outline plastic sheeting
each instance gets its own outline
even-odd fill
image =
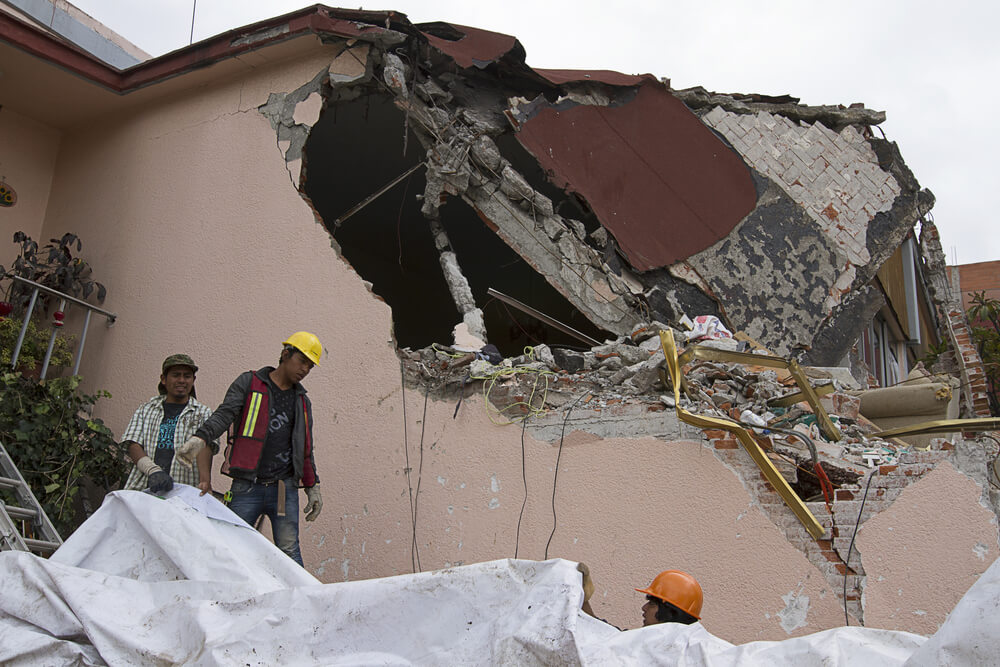
[[[503,560],[432,572],[323,586],[225,508],[188,487],[163,500],[138,492],[112,493],[100,508],[49,561],[19,551],[0,553],[0,664],[48,664],[337,665],[512,664],[729,666],[734,665],[878,665],[994,664],[1000,648],[1000,561],[994,564],[966,594],[938,632],[929,639],[909,633],[850,627],[779,641],[733,645],[708,633],[701,625],[664,624],[625,633],[581,613],[582,584],[574,563],[557,559],[543,562]]]

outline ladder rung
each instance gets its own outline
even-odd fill
[[[0,476],[0,488],[12,488],[16,489],[21,487],[22,485],[19,480]]]
[[[38,514],[36,510],[29,509],[8,505],[4,505],[4,508],[8,515],[15,519],[24,520],[31,520],[33,521],[37,519]]]
[[[23,538],[23,541],[28,548],[33,550],[48,551],[54,551],[61,545],[58,543],[49,541],[39,540],[27,538]]]

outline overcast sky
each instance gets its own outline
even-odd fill
[[[681,3],[647,0],[609,2],[546,0],[396,0],[390,4],[363,6],[368,10],[393,9],[405,13],[412,22],[446,21],[515,35],[526,50],[528,64],[534,67],[608,69],[670,78],[674,89],[700,85],[711,91],[790,94],[811,105],[862,102],[869,108],[887,112],[887,121],[880,126],[890,140],[897,142],[905,161],[923,187],[931,190],[938,200],[932,212],[949,262],[968,263],[1000,259],[1000,231],[992,221],[993,195],[1000,192],[992,159],[1000,153],[1000,135],[991,122],[1000,101],[1000,41],[995,33],[1000,22],[1000,4],[981,0],[842,0],[838,2],[715,0]],[[193,0],[72,0],[74,4],[155,57],[189,44]],[[296,0],[197,0],[193,41],[310,5]]]

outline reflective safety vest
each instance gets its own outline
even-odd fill
[[[253,477],[257,472],[268,432],[270,419],[269,402],[270,395],[268,385],[251,371],[251,384],[239,420],[235,422],[230,430],[222,473],[226,474],[237,473],[233,477]],[[315,472],[311,461],[312,450],[310,417],[305,395],[298,396],[302,404],[296,406],[296,418],[301,414],[304,431],[304,446],[302,451],[297,451],[299,444],[294,436],[298,428],[293,427],[292,444],[292,459],[303,486],[308,487],[313,486],[316,482]]]

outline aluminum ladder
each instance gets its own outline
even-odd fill
[[[7,550],[29,551],[41,555],[48,555],[55,551],[63,542],[58,533],[4,447],[0,442],[0,489],[12,490],[17,499],[18,506],[8,505],[0,499],[0,551]]]

